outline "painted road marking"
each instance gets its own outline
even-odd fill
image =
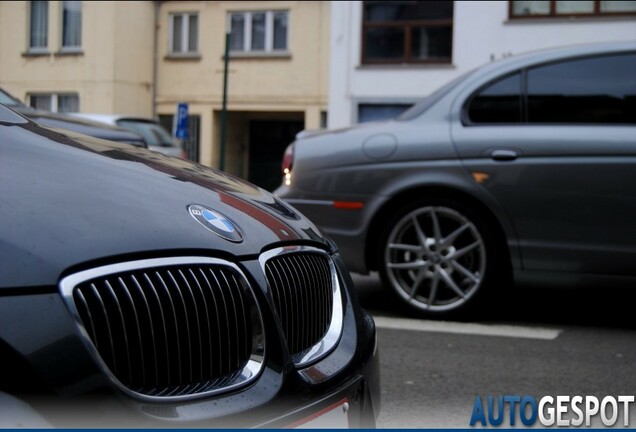
[[[394,317],[374,316],[375,323],[378,328],[447,333],[487,336],[493,336],[547,340],[553,340],[557,338],[562,330],[537,327],[530,327],[509,325],[489,324],[481,324],[454,322],[424,320]]]

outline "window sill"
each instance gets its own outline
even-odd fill
[[[169,61],[200,61],[202,57],[201,54],[197,53],[168,53],[164,58],[164,60]]]
[[[57,57],[72,56],[83,56],[84,52],[80,49],[61,49],[53,54]]]
[[[363,64],[356,66],[356,70],[410,70],[433,69],[456,69],[455,65],[451,63],[383,63],[381,64]]]
[[[292,54],[288,51],[280,51],[260,52],[256,51],[242,52],[235,51],[237,52],[230,52],[229,56],[231,60],[252,59],[292,59]],[[224,56],[221,57],[224,58]]]
[[[38,50],[36,51],[27,51],[22,53],[22,57],[30,58],[41,57],[50,56],[51,52],[47,50],[43,51]]]

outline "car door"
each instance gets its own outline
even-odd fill
[[[456,101],[455,109],[462,112],[452,124],[452,137],[464,164],[494,197],[512,220],[517,232],[516,244],[521,254],[524,269],[620,275],[636,275],[636,151],[636,52],[574,58],[524,68],[490,81],[465,100]]]

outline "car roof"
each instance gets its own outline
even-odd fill
[[[431,99],[436,92],[423,99],[397,118],[407,121],[419,119],[425,113],[431,113],[436,111],[428,108],[435,106],[442,108],[448,102],[462,103],[466,96],[490,81],[497,79],[507,74],[516,72],[522,69],[559,61],[597,55],[606,55],[636,52],[636,41],[616,42],[573,45],[543,49],[517,54],[481,65],[476,68],[457,77],[438,89],[438,91],[449,85],[449,90],[440,94],[438,98]]]
[[[90,113],[72,113],[73,117],[86,119],[98,122],[110,124],[116,124],[119,120],[133,121],[147,123],[153,123],[158,124],[158,122],[151,118],[141,117],[133,115],[112,114]]]
[[[624,52],[636,51],[636,41],[625,41],[621,42],[600,43],[588,44],[581,44],[543,49],[528,52],[515,55],[489,63],[477,69],[471,74],[471,78],[475,78],[509,70],[520,69],[529,66],[571,58],[582,57],[593,55],[614,54]]]

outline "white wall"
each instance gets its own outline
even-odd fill
[[[521,20],[508,21],[508,1],[456,1],[454,9],[453,48],[453,60],[451,65],[399,65],[361,66],[361,39],[362,1],[332,2],[331,60],[330,67],[328,127],[333,128],[351,125],[357,121],[357,103],[362,102],[395,103],[400,102],[413,102],[431,92],[449,80],[494,58],[545,48],[583,43],[629,40],[636,40],[636,17],[568,18]]]

